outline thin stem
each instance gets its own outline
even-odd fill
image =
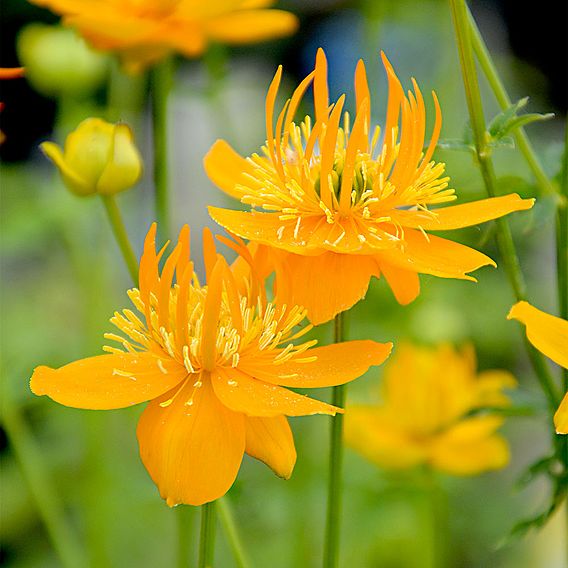
[[[172,58],[166,58],[152,69],[151,79],[153,128],[154,164],[155,204],[156,219],[158,223],[158,229],[166,239],[170,233],[169,194],[168,142],[168,100],[173,82],[174,64]]]
[[[231,505],[227,497],[221,497],[217,502],[219,517],[234,557],[237,568],[249,568],[250,565],[237,529]]]
[[[511,106],[512,102],[499,75],[495,65],[473,17],[468,8],[467,13],[471,42],[476,56],[480,66],[492,90],[499,105],[503,110]],[[521,152],[533,174],[539,187],[543,193],[550,193],[554,192],[554,188],[551,182],[548,178],[532,145],[523,128],[519,128],[513,133],[519,150]]]
[[[138,262],[127,233],[122,216],[115,200],[114,196],[102,196],[102,200],[115,237],[130,275],[135,285],[138,281]]]
[[[328,493],[326,527],[323,563],[324,568],[334,568],[338,566],[339,558],[342,503],[342,479],[343,457],[343,414],[338,414],[331,418]],[[340,385],[332,388],[332,404],[341,408],[345,406],[346,394],[346,385]],[[339,313],[334,320],[334,342],[336,343],[344,341],[344,313]]]
[[[45,467],[38,447],[29,428],[19,410],[4,392],[4,399],[2,423],[9,439],[16,458],[19,463],[24,479],[35,502],[54,548],[60,559],[62,565],[66,568],[79,568],[88,565],[82,549],[70,527],[66,522],[62,504],[58,498]]]
[[[194,515],[194,508],[186,505],[179,505],[174,511],[175,515],[177,532],[177,564],[178,568],[186,568],[191,565],[190,556],[191,547],[188,545],[192,531]]]
[[[476,150],[477,159],[487,192],[490,197],[494,197],[497,193],[497,185],[495,173],[489,149],[487,145],[487,135],[482,103],[477,74],[474,60],[467,7],[465,0],[450,0],[459,54],[466,97]],[[500,251],[513,292],[517,301],[526,300],[526,287],[509,225],[506,219],[500,217],[497,221],[497,238]],[[528,353],[539,381],[547,397],[550,409],[555,409],[561,400],[553,378],[542,354],[536,350],[526,342]]]
[[[212,568],[214,556],[216,519],[215,510],[216,502],[210,502],[202,506],[201,527],[199,550],[198,568]]]

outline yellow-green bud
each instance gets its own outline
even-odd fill
[[[26,77],[36,90],[46,96],[55,97],[67,96],[80,97],[88,95],[101,86],[107,76],[109,60],[108,56],[93,51],[73,30],[61,27],[34,23],[25,27],[18,36],[17,45],[19,59],[26,68]]]
[[[134,143],[132,132],[126,124],[112,124],[98,118],[88,118],[79,124],[78,128],[67,136],[63,150],[53,142],[46,142],[41,145],[42,151],[57,167],[67,188],[73,193],[80,196],[86,196],[97,193],[101,195],[111,195],[128,189],[137,183],[142,173],[142,159]]]

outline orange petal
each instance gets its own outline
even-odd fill
[[[0,68],[0,79],[4,80],[5,79],[12,79],[19,78],[23,77],[25,72],[23,67],[18,67],[14,68]]]
[[[225,406],[237,412],[242,412],[248,416],[267,417],[272,417],[280,415],[299,416],[318,414],[334,415],[344,411],[341,409],[296,393],[287,389],[255,379],[247,374],[235,368],[218,368],[212,376],[213,386],[216,394]]]
[[[279,301],[290,306],[299,305],[307,309],[309,319],[315,325],[331,320],[336,314],[348,309],[365,296],[372,275],[379,276],[377,265],[372,256],[342,254],[326,252],[317,256],[304,256],[281,252],[278,256],[276,279],[277,293]]]
[[[263,417],[247,417],[245,418],[246,440],[246,453],[251,456],[263,462],[271,468],[275,474],[284,479],[290,479],[297,457],[292,432],[285,416],[278,416],[269,418]]]
[[[205,170],[211,181],[227,194],[235,198],[240,200],[244,193],[242,190],[237,189],[237,185],[246,185],[249,179],[245,176],[254,174],[254,167],[244,158],[239,155],[228,143],[223,140],[217,140],[206,155],[203,161]]]
[[[508,315],[508,319],[516,319],[525,325],[527,337],[534,346],[536,348],[559,365],[568,369],[568,321],[559,318],[546,313],[534,307],[526,301],[521,301],[514,305],[511,309]]]
[[[190,379],[178,393],[174,390],[151,402],[141,416],[137,430],[141,459],[169,507],[182,503],[197,506],[215,500],[227,492],[236,478],[245,449],[245,434],[244,417],[226,408],[215,396],[208,377],[204,377],[201,388],[195,388]]]
[[[329,111],[328,112],[329,101],[327,67],[327,60],[324,52],[322,48],[318,48],[316,55],[315,74],[313,89],[314,93],[314,103],[316,122],[327,122]]]
[[[467,246],[431,235],[426,235],[416,230],[405,230],[402,244],[402,250],[388,249],[380,252],[377,256],[380,265],[386,262],[404,269],[446,278],[455,278],[476,281],[468,273],[486,265],[496,266],[493,260],[481,253]]]
[[[169,390],[181,382],[187,375],[186,369],[177,362],[166,356],[162,359],[148,352],[141,353],[109,354],[78,360],[57,369],[41,366],[35,369],[30,382],[30,389],[37,395],[46,395],[61,404],[72,407],[97,410],[122,408],[150,400]]]
[[[507,441],[501,436],[493,432],[501,425],[503,419],[493,416],[481,416],[462,421],[436,439],[431,448],[430,462],[435,468],[454,475],[474,475],[491,470],[500,469],[506,466],[511,458]]]
[[[496,219],[515,211],[528,210],[534,205],[535,199],[523,199],[516,193],[503,196],[481,200],[468,203],[435,209],[428,213],[423,211],[409,211],[397,210],[393,212],[393,219],[405,227],[414,228],[421,228],[425,230],[449,230],[472,226],[481,223]]]
[[[223,43],[236,44],[244,44],[260,42],[293,34],[298,28],[298,19],[292,13],[280,10],[249,10],[240,12],[236,12],[214,18],[205,22],[205,32],[212,39]]]
[[[557,434],[568,434],[568,391],[564,396],[564,397],[557,411],[554,416],[554,422]]]
[[[254,360],[247,361],[246,357],[242,358],[238,367],[244,372],[264,381],[283,386],[290,387],[316,388],[340,385],[351,381],[361,376],[372,366],[382,364],[390,355],[392,348],[392,343],[379,343],[369,340],[355,340],[311,349],[305,353],[306,357],[318,357],[315,361],[304,362],[290,361],[279,365],[263,366],[255,364]]]
[[[418,273],[410,270],[406,270],[383,262],[380,266],[381,273],[385,278],[388,284],[393,292],[396,299],[401,305],[406,305],[414,301],[419,294],[420,290],[420,285]]]

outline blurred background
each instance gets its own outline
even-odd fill
[[[78,539],[89,553],[89,566],[165,566],[174,564],[176,531],[173,511],[164,504],[139,460],[134,428],[142,407],[101,413],[67,409],[30,394],[27,381],[36,365],[58,366],[78,358],[98,354],[113,311],[127,306],[129,280],[98,199],[78,199],[65,191],[53,166],[42,156],[37,144],[48,139],[60,142],[84,118],[95,115],[129,122],[149,166],[141,184],[118,199],[138,253],[152,217],[151,142],[145,76],[125,76],[111,58],[90,52],[71,32],[43,27],[56,25],[59,18],[22,0],[2,0],[0,67],[11,67],[32,59],[27,79],[2,82],[0,100],[6,104],[0,118],[6,141],[1,146],[1,366],[3,415],[37,446],[37,467],[45,471]],[[210,222],[205,207],[229,202],[206,178],[201,160],[216,138],[225,138],[240,152],[250,154],[264,142],[264,96],[277,64],[284,64],[283,99],[312,68],[317,47],[324,46],[329,60],[331,98],[348,93],[348,106],[353,104],[352,79],[357,58],[364,58],[372,87],[374,120],[383,123],[387,85],[378,54],[384,49],[406,87],[414,76],[425,94],[435,88],[443,110],[442,138],[459,138],[468,119],[448,3],[441,0],[291,0],[277,4],[301,17],[300,32],[288,39],[237,49],[213,46],[201,61],[178,60],[175,85],[170,101],[173,228],[190,222],[194,236]],[[382,281],[373,280],[366,300],[354,308],[349,319],[349,337],[425,343],[473,341],[481,369],[506,368],[521,382],[513,397],[517,404],[536,408],[535,416],[508,418],[504,431],[512,447],[512,463],[504,470],[469,478],[438,477],[446,503],[446,566],[464,568],[564,568],[565,526],[560,514],[542,531],[519,541],[506,539],[515,523],[545,507],[549,489],[544,477],[523,488],[517,481],[532,463],[550,452],[549,427],[542,417],[545,403],[523,352],[518,325],[505,319],[513,300],[503,269],[483,268],[476,274],[479,284],[421,277],[423,293],[411,306],[399,307]],[[230,495],[245,544],[256,567],[319,566],[322,545],[329,419],[318,416],[291,420],[299,455],[295,473],[288,483],[277,478],[263,465],[247,457]],[[529,127],[529,134],[549,176],[558,175],[566,113],[566,4],[548,0],[528,9],[511,0],[472,1],[471,8],[513,100],[530,95],[530,112],[555,112],[556,119]],[[348,449],[346,456],[342,565],[351,567],[422,568],[433,564],[428,552],[429,524],[423,489],[413,472],[388,474]],[[60,565],[8,438],[0,431],[1,565],[17,567]],[[533,304],[554,314],[554,200],[541,195],[532,212],[510,217]],[[445,163],[461,202],[485,197],[480,175],[469,154],[438,150],[435,158]],[[517,150],[498,149],[495,158],[501,192],[537,196],[532,177]],[[483,250],[499,262],[492,224],[452,233],[452,238]],[[381,372],[376,368],[350,387],[349,400],[363,400],[378,387]],[[218,532],[217,566],[234,566],[222,532]],[[188,549],[197,548],[198,510],[187,509],[187,522],[195,527]],[[499,112],[486,84],[482,82],[487,119]],[[324,326],[315,332],[324,342],[331,338],[331,328]],[[327,400],[324,390],[314,395]]]

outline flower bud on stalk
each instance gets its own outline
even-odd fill
[[[88,118],[79,124],[76,130],[67,135],[63,149],[53,142],[46,142],[41,145],[42,151],[57,167],[67,188],[77,196],[86,196],[98,193],[104,196],[113,195],[130,188],[138,182],[142,173],[142,159],[134,143],[132,131],[125,123],[112,124],[98,118]]]

